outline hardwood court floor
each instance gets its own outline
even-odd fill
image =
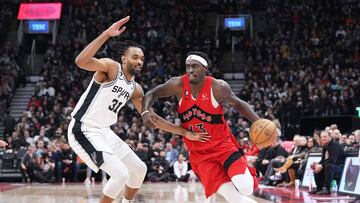
[[[98,184],[86,186],[83,184],[57,184],[59,185],[51,184],[6,184],[0,183],[0,202],[3,203],[60,203],[98,203],[102,189],[102,185]],[[216,195],[206,200],[202,187],[200,183],[194,182],[196,183],[144,183],[144,184],[136,198],[136,203],[225,203],[226,201],[218,195]],[[251,197],[260,203],[268,203],[269,201],[255,197]]]

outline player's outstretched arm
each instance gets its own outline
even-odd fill
[[[113,60],[108,58],[100,59],[95,58],[94,56],[96,53],[105,42],[111,37],[119,36],[122,32],[124,32],[126,28],[124,24],[129,21],[129,16],[126,17],[114,23],[106,30],[95,39],[83,49],[81,53],[76,57],[75,63],[81,68],[90,71],[100,71],[106,73],[108,73],[110,65],[107,65],[113,63]]]
[[[203,142],[210,139],[211,137],[206,133],[197,133],[189,131],[179,126],[177,126],[154,113],[152,109],[150,107],[149,112],[149,117],[151,114],[152,118],[150,118],[154,121],[151,126],[147,126],[149,127],[156,128],[175,134],[184,136],[191,140]],[[136,89],[133,95],[132,100],[133,103],[138,112],[141,113],[143,108],[142,105],[144,97],[144,94],[142,89],[140,85],[136,83]]]
[[[248,103],[240,99],[235,95],[231,89],[230,85],[226,82],[222,80],[215,80],[213,86],[214,94],[215,98],[219,101],[225,101],[235,108],[241,113],[249,120],[253,123],[254,122],[259,119],[260,119],[258,115],[254,112]]]

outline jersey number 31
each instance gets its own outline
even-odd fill
[[[116,99],[113,99],[112,102],[111,106],[110,104],[108,108],[110,109],[109,110],[113,111],[114,113],[118,113],[117,112],[122,104],[122,102],[120,102]]]

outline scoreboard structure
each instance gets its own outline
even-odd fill
[[[18,43],[21,44],[23,40],[25,34],[52,34],[52,43],[55,44],[58,31],[58,26],[61,15],[62,7],[62,3],[21,3],[19,9],[17,18],[20,22],[18,29],[17,35]]]

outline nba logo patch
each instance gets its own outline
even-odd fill
[[[186,95],[184,96],[189,96],[189,93],[187,89],[184,94]]]

